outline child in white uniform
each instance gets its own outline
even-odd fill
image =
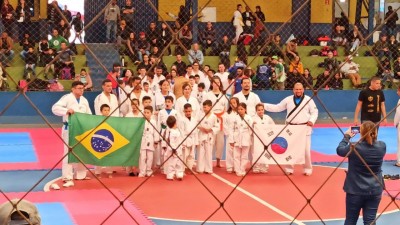
[[[194,165],[195,156],[194,152],[195,150],[195,146],[198,145],[198,131],[197,129],[198,119],[192,116],[192,109],[191,105],[188,103],[184,105],[184,111],[185,117],[183,118],[178,118],[178,127],[181,133],[183,138],[185,139],[182,145],[183,147],[183,160],[186,166],[189,170],[192,170]]]
[[[264,114],[264,104],[260,103],[256,105],[256,113],[257,115],[253,117],[253,121],[254,131],[257,132],[257,126],[264,127],[264,126],[275,125],[274,121],[269,116]],[[252,156],[253,162],[255,162],[255,164],[253,167],[253,172],[256,173],[267,173],[269,167],[266,161],[264,154],[268,153],[263,151],[265,150],[263,149],[254,149]],[[253,136],[254,139],[253,143],[257,142],[261,142],[259,137],[266,134],[260,133],[254,133]]]
[[[245,103],[241,102],[238,106],[237,110],[238,112],[238,116],[236,116],[233,122],[233,139],[231,139],[231,147],[234,147],[234,169],[237,176],[244,176],[246,172],[246,167],[248,163],[248,158],[249,150],[251,145],[252,137],[251,139],[252,132],[251,128],[253,124],[252,118],[246,114],[246,107],[247,107]]]
[[[153,107],[151,106],[145,106],[144,109],[144,115],[146,120],[145,124],[142,138],[140,155],[139,164],[139,177],[152,176],[153,172],[152,169],[153,159],[153,155],[154,151],[158,144],[158,139],[157,141],[158,136],[154,128],[156,126],[156,122],[153,118],[152,120],[153,111]]]
[[[234,147],[229,144],[234,142],[233,137],[233,127],[234,121],[238,114],[237,113],[237,107],[239,104],[239,99],[233,96],[230,100],[230,106],[227,112],[223,115],[223,119],[224,127],[223,125],[224,132],[226,139],[226,146],[225,144],[226,152],[226,169],[228,173],[232,173],[234,170],[234,164],[233,160],[234,156]]]
[[[213,147],[215,143],[215,134],[219,131],[220,127],[217,116],[211,112],[212,103],[210,99],[203,102],[203,112],[200,114],[199,121],[201,121],[198,127],[199,131],[199,145],[197,167],[197,172],[201,173],[206,172],[204,173],[213,173],[212,156]]]
[[[177,126],[177,122],[175,116],[169,116],[166,122],[168,126],[167,136],[167,140],[169,144],[166,151],[167,159],[165,163],[166,171],[166,176],[167,180],[173,180],[175,176],[179,180],[183,180],[183,174],[182,153],[182,146],[181,148],[182,137]]]

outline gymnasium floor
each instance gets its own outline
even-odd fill
[[[186,175],[183,181],[168,181],[159,173],[150,178],[128,177],[121,168],[117,168],[113,178],[106,178],[76,181],[74,187],[56,191],[48,187],[55,182],[61,186],[60,160],[62,156],[62,143],[59,139],[60,129],[42,128],[24,128],[0,129],[0,202],[15,198],[24,198],[37,204],[43,220],[43,225],[60,224],[64,225],[77,224],[91,225],[104,224],[198,224],[205,221],[211,224],[230,224],[234,221],[240,224],[290,224],[322,224],[320,217],[328,225],[343,224],[343,218],[345,213],[344,202],[345,195],[342,188],[345,177],[346,160],[336,169],[344,159],[336,155],[336,147],[341,138],[341,133],[331,125],[318,125],[314,130],[312,138],[312,156],[314,167],[313,175],[309,177],[302,175],[301,166],[297,166],[294,176],[286,177],[277,166],[271,164],[269,174],[256,174],[250,173],[243,179],[216,167],[213,175]],[[385,184],[388,191],[384,193],[378,212],[384,212],[378,220],[378,224],[397,224],[400,219],[400,180],[386,180]],[[383,168],[385,174],[400,174],[400,168],[393,166],[396,152],[396,132],[394,127],[380,127],[379,135],[388,147]],[[389,195],[398,196],[393,203]],[[239,183],[239,187],[233,192],[233,188]],[[306,199],[311,199],[308,205]]]

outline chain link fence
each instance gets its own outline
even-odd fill
[[[15,91],[15,96],[0,112],[0,117],[22,96],[62,141],[57,129],[31,100],[25,91],[68,91],[73,80],[85,82],[85,91],[101,91],[101,83],[106,77],[112,79],[119,96],[131,96],[125,87],[133,84],[131,77],[137,74],[148,82],[161,74],[172,83],[177,76],[184,76],[195,80],[194,74],[202,72],[205,76],[200,81],[213,86],[213,76],[223,66],[229,71],[229,85],[223,87],[223,95],[214,103],[212,108],[221,101],[228,101],[234,84],[245,77],[251,78],[252,90],[292,90],[295,83],[302,83],[307,90],[312,90],[310,98],[321,106],[343,136],[345,132],[338,126],[338,118],[331,114],[317,93],[322,90],[362,89],[369,86],[368,81],[372,76],[379,76],[385,89],[397,89],[400,73],[399,43],[392,40],[396,33],[390,33],[385,24],[395,17],[394,13],[370,31],[361,23],[355,23],[337,0],[326,4],[333,9],[332,4],[340,8],[343,15],[331,24],[318,26],[309,21],[319,21],[311,12],[318,4],[310,0],[286,2],[200,0],[196,1],[101,1],[94,3],[86,1],[84,18],[77,14],[72,14],[58,6],[56,1],[48,4],[48,20],[35,20],[37,13],[33,10],[35,1],[27,1],[16,7],[6,5],[2,7],[3,34],[0,42],[2,70],[2,90]],[[251,173],[253,167],[268,150],[269,143],[262,143],[266,148],[261,156],[253,161],[245,174],[224,199],[219,198],[201,177],[189,170],[197,180],[219,205],[202,223],[208,222],[218,210],[223,210],[232,223],[237,223],[227,208],[231,197]],[[292,176],[285,175],[294,188],[304,197],[304,206],[299,208],[291,223],[297,223],[301,214],[309,206],[322,224],[327,222],[312,202],[345,161],[346,156],[312,194],[305,194]],[[138,223],[130,212],[124,208],[124,202],[146,185],[153,177],[149,176],[123,199],[118,198],[102,179],[95,178],[103,188],[109,191],[121,205],[104,219],[103,224],[122,206],[134,222]],[[384,188],[384,194],[392,197],[385,209],[394,204],[399,210],[398,193],[389,192],[374,173],[376,181]],[[178,147],[173,148],[173,153],[164,161],[178,156],[180,163],[187,164],[176,151],[193,131],[197,131],[197,125]],[[68,154],[66,154],[20,199],[24,199]],[[353,147],[351,154],[356,154],[373,175],[371,168]],[[254,138],[263,142],[260,134],[254,131],[251,124],[247,124],[254,133]],[[119,105],[130,104],[131,98],[121,98]],[[393,116],[397,108],[387,109],[387,117]],[[375,43],[370,44],[374,34],[382,32]],[[156,124],[151,124],[164,140],[164,135]],[[74,147],[63,141],[73,155],[79,158],[74,152]],[[153,173],[160,177],[162,163]],[[276,64],[283,65],[284,72],[277,70]],[[376,219],[378,223],[384,211],[379,213]],[[95,177],[88,165],[82,164]],[[272,4],[282,4],[282,7],[272,7]],[[6,193],[0,190],[1,194],[9,200]],[[159,87],[150,85],[150,91]],[[284,175],[284,168],[277,164]]]

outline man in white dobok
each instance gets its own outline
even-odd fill
[[[278,104],[264,104],[266,111],[273,112],[279,112],[287,110],[286,123],[290,125],[308,125],[306,136],[307,135],[306,143],[305,156],[305,162],[303,171],[304,175],[309,176],[312,174],[311,153],[310,154],[311,143],[311,139],[312,127],[315,123],[318,117],[318,110],[313,100],[308,96],[304,94],[304,86],[300,83],[295,83],[293,90],[294,95],[289,96],[284,99]],[[288,165],[285,169],[286,174],[291,175],[294,171],[294,165]]]

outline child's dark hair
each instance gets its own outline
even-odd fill
[[[103,111],[104,108],[109,108],[111,107],[107,104],[102,104],[100,107],[100,111]]]
[[[241,101],[238,105],[238,107],[243,107],[246,111],[247,113],[247,107],[246,103],[242,102]]]
[[[151,101],[152,100],[150,96],[145,96],[142,98],[142,102],[147,101],[145,100],[150,100]]]
[[[232,101],[230,100],[235,100],[238,106],[239,104],[239,99],[237,97],[233,97],[229,100]],[[233,110],[232,106],[229,104],[229,107],[227,111],[229,115]]]
[[[262,103],[258,103],[255,107],[256,111],[259,107],[262,107],[264,110],[264,104]]]
[[[203,102],[203,106],[210,106],[211,108],[212,104],[212,101],[210,100],[206,100]]]
[[[151,106],[147,106],[143,108],[145,109],[143,110],[147,110],[151,111],[152,114],[153,110],[153,107]]]
[[[205,84],[202,82],[198,84],[198,88],[206,89],[205,88]]]
[[[140,103],[139,99],[134,98],[134,99],[131,100],[131,103],[133,106],[134,102],[137,102],[138,107],[140,104]]]
[[[143,82],[143,86],[149,85],[149,83],[147,82]]]
[[[167,100],[171,100],[169,101],[174,102],[174,98],[171,96],[166,96],[165,98],[165,102]]]
[[[192,108],[192,105],[190,103],[186,103],[184,106],[184,109]]]
[[[170,116],[168,117],[166,122],[168,127],[171,128],[177,123],[175,122],[177,122],[175,117],[174,116]]]

